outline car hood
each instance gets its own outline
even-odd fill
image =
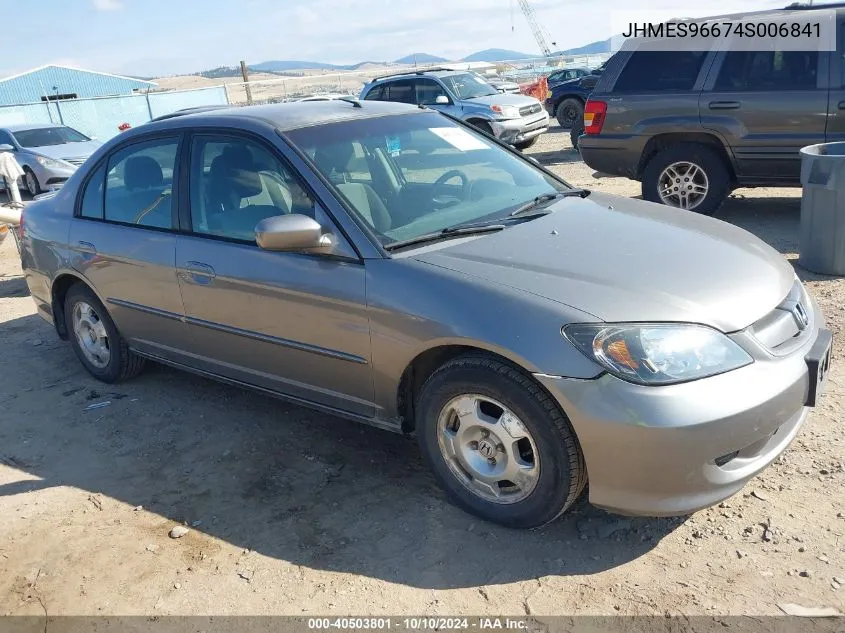
[[[489,235],[456,243],[443,242],[414,256],[420,261],[529,292],[572,307],[609,322],[627,321],[688,322],[706,324],[726,332],[741,330],[763,317],[785,298],[794,282],[794,272],[783,256],[750,233],[733,225],[697,214],[637,200],[594,193],[587,198],[563,198],[551,207],[553,213]]]
[[[59,145],[25,148],[28,152],[54,159],[61,160],[75,158],[87,158],[97,150],[102,144],[98,141],[93,140],[85,142],[68,143]]]
[[[498,93],[495,95],[491,95],[467,100],[471,103],[478,104],[492,105],[494,104],[501,105],[507,105],[521,107],[532,105],[539,102],[533,97],[519,94],[507,93]]]

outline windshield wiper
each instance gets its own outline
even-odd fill
[[[519,216],[544,204],[560,198],[571,197],[578,197],[583,198],[590,194],[589,190],[579,189],[571,189],[563,191],[543,194],[536,197],[532,200],[522,205],[510,213],[510,217]]]
[[[485,225],[469,225],[448,227],[438,231],[421,235],[411,238],[394,242],[384,246],[385,250],[391,251],[408,246],[468,235],[499,231],[507,228],[502,224],[487,224]]]

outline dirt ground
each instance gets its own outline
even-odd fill
[[[88,377],[67,345],[37,316],[23,281],[11,238],[0,251],[0,614],[291,614],[533,614],[732,614],[777,615],[781,602],[845,610],[845,528],[843,393],[845,389],[845,281],[799,272],[821,304],[835,333],[836,354],[826,393],[786,455],[739,493],[720,506],[680,519],[630,519],[608,515],[581,501],[565,518],[537,531],[511,531],[476,520],[451,505],[422,465],[414,441],[154,365],[138,379],[110,389]],[[795,263],[799,220],[799,190],[761,189],[740,191],[724,207],[719,217],[753,232]],[[637,182],[595,177],[569,146],[568,135],[554,127],[530,152],[575,185],[631,196],[639,194]],[[185,524],[191,529],[182,539],[169,538],[171,528]],[[707,262],[666,262],[670,265],[707,267]],[[87,406],[106,401],[111,405],[86,411]]]

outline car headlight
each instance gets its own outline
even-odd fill
[[[578,324],[563,327],[563,335],[588,357],[596,361],[612,374],[627,381],[648,385],[664,385],[690,381],[730,371],[751,364],[753,360],[746,351],[724,334],[706,326],[691,324]]]
[[[515,106],[507,105],[499,105],[495,104],[490,106],[491,110],[505,118],[520,118],[519,108]]]
[[[40,156],[36,156],[35,159],[39,164],[46,168],[59,169],[67,169],[73,166],[62,161],[55,160],[47,157]]]

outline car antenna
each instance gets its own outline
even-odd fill
[[[362,108],[362,106],[360,102],[357,98],[353,97],[339,97],[337,100],[343,101],[349,103],[351,103],[354,107],[358,108]]]

